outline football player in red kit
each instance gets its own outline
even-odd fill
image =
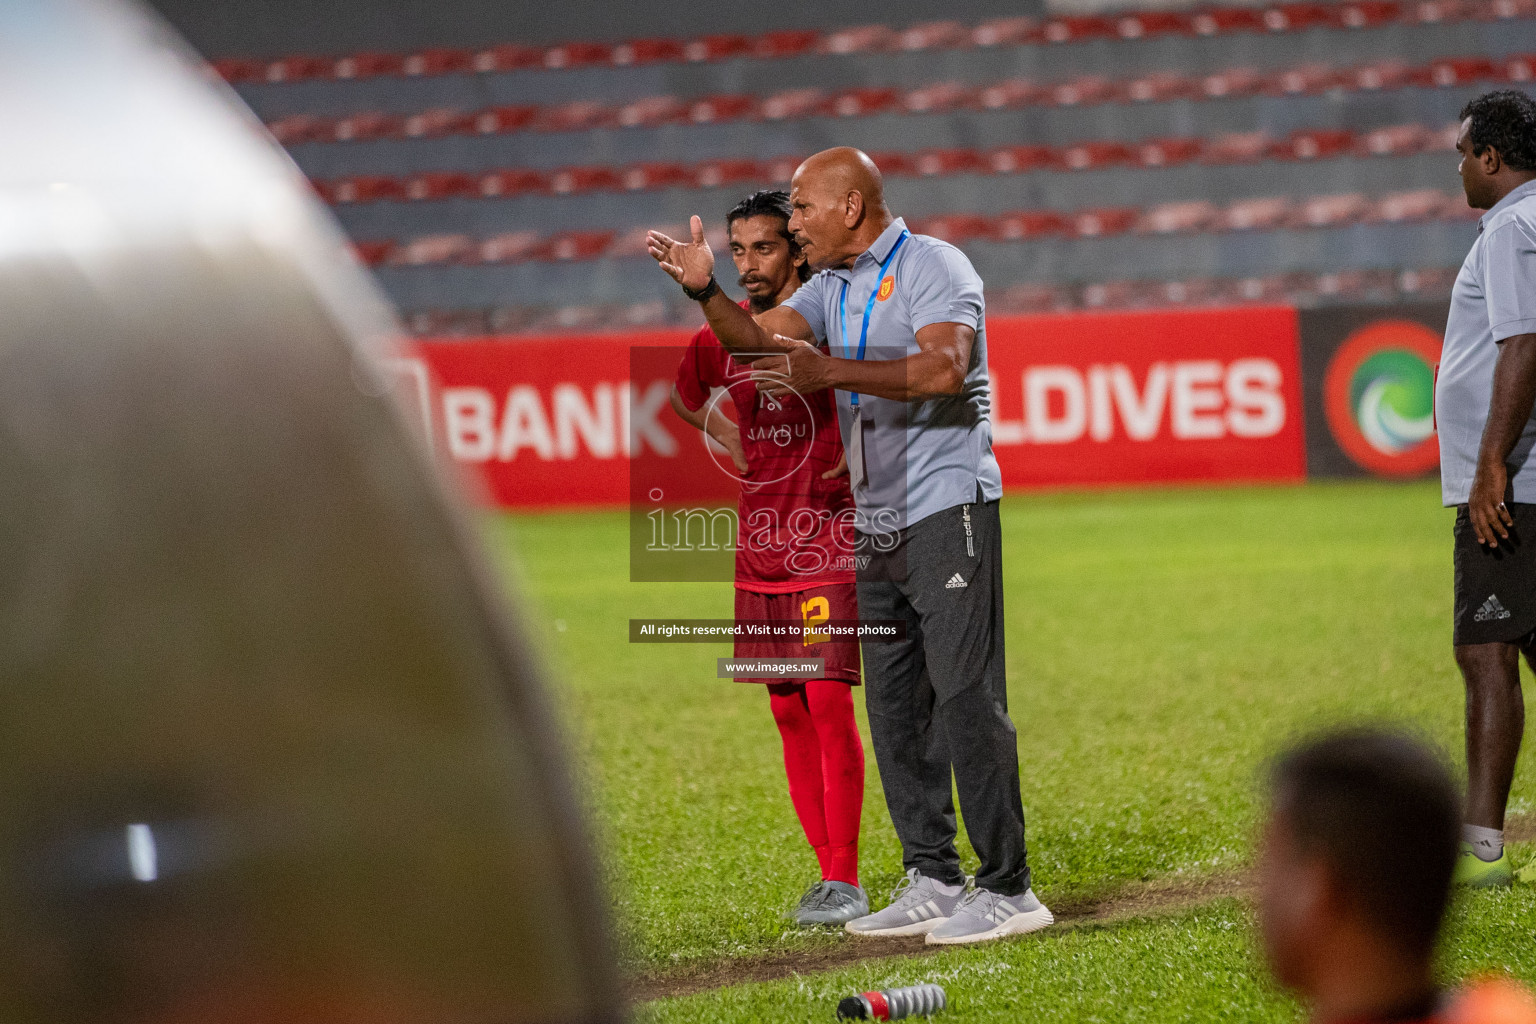
[[[678,371],[671,401],[680,418],[711,436],[729,452],[741,480],[734,612],[738,622],[793,622],[800,627],[791,639],[766,640],[737,637],[736,658],[819,658],[825,662],[820,678],[806,680],[752,679],[767,684],[771,709],[781,737],[791,801],[820,865],[820,881],[803,896],[793,915],[798,925],[840,925],[868,913],[868,899],[858,880],[858,842],[864,784],[864,751],[854,717],[851,687],[860,683],[860,651],[855,639],[837,640],[814,628],[830,621],[850,623],[858,619],[853,557],[852,500],[831,391],[773,399],[758,390],[748,360],[734,360],[706,325],[692,339]],[[761,190],[739,203],[727,216],[730,249],[754,314],[773,308],[794,293],[809,272],[787,229],[791,211],[787,192]],[[727,397],[735,415],[734,422],[721,409]]]

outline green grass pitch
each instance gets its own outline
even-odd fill
[[[1460,764],[1462,689],[1450,652],[1450,513],[1440,508],[1436,486],[1357,483],[1055,495],[1011,494],[1003,500],[1008,668],[1036,890],[1049,905],[1106,898],[1146,880],[1194,879],[1238,871],[1251,862],[1264,760],[1301,732],[1341,721],[1391,721],[1421,733]],[[710,963],[858,941],[835,933],[788,930],[783,914],[816,873],[787,797],[776,735],[761,688],[714,679],[715,645],[628,645],[629,617],[729,617],[728,584],[631,585],[627,578],[627,519],[618,512],[495,517],[490,534],[537,640],[544,641],[596,837],[602,847],[627,969],[653,977]],[[1122,923],[1058,928],[1023,940],[920,958],[878,960],[838,970],[653,1002],[638,1011],[644,1021],[831,1021],[837,996],[872,986],[939,980],[951,991],[947,1020],[1183,1020],[1198,1016],[1293,1021],[1299,1009],[1272,990],[1254,953],[1249,907],[1234,899]],[[1536,886],[1459,902],[1445,962],[1448,978],[1492,967],[1536,982]],[[862,834],[862,878],[878,907],[900,876],[900,859],[871,757]],[[1530,812],[1536,773],[1528,754],[1516,780],[1511,811]]]

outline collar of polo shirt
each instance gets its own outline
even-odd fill
[[[1483,214],[1478,220],[1478,232],[1482,233],[1486,221],[1497,212],[1511,205],[1536,191],[1536,178],[1520,185],[1513,189],[1497,203]],[[886,238],[883,233],[881,239]]]
[[[831,273],[842,279],[851,281],[854,272],[868,264],[878,265],[885,260],[901,235],[907,228],[903,219],[898,217],[890,224],[867,250],[856,257],[852,268],[831,268]]]

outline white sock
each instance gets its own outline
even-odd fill
[[[953,896],[959,894],[964,888],[963,884],[946,884],[930,878],[930,880],[933,886],[942,894],[946,896]]]
[[[1503,831],[1485,827],[1466,824],[1462,826],[1462,841],[1470,845],[1477,858],[1485,862],[1497,861],[1503,853]]]

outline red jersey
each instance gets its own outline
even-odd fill
[[[785,593],[833,583],[853,583],[853,501],[846,473],[825,481],[821,475],[838,464],[843,452],[832,391],[823,390],[807,396],[789,395],[777,400],[758,392],[749,364],[735,360],[706,325],[693,336],[676,375],[676,390],[686,406],[696,411],[709,403],[714,388],[725,388],[730,397],[749,469],[740,483],[736,587],[763,593]]]

